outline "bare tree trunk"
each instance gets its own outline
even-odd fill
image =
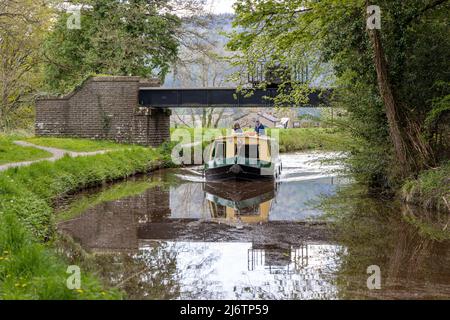
[[[196,127],[196,122],[195,113],[193,108],[190,108],[191,114],[192,123],[192,127],[196,128],[194,127]]]
[[[212,119],[214,111],[214,108],[209,108],[208,111],[208,115],[206,127],[210,128],[212,123]]]
[[[174,113],[177,117],[181,123],[182,123],[186,126],[190,128],[192,126],[190,125],[183,120],[178,113],[179,112],[174,111]]]
[[[221,119],[223,116],[225,109],[223,108],[221,108],[219,113],[218,113],[217,117],[214,122],[214,128],[218,128],[219,123]]]
[[[206,128],[206,108],[202,108],[202,116],[201,121],[203,129],[205,126]]]

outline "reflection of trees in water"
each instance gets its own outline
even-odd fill
[[[170,205],[172,212],[172,216],[178,218],[210,218],[206,205],[204,202],[204,194],[201,183],[191,183],[187,182],[189,183],[184,183],[171,187],[170,201]]]
[[[417,226],[408,222],[402,218],[406,207],[396,204],[389,207],[382,201],[357,196],[349,198],[344,195],[334,199],[334,209],[339,241],[348,248],[345,253],[341,255],[341,266],[336,279],[336,284],[340,289],[340,298],[370,297],[379,298],[415,298],[446,297],[450,296],[450,252],[449,241],[439,241],[433,240],[433,232],[424,233],[419,230]],[[366,268],[371,265],[377,265],[381,268],[382,290],[368,290]],[[436,225],[434,221],[429,221],[428,226]],[[418,216],[427,217],[421,211]],[[419,210],[410,208],[406,210]]]
[[[163,242],[153,242],[150,246],[133,253],[125,253],[103,254],[96,256],[96,262],[98,263],[102,278],[106,280],[110,286],[118,287],[126,292],[129,299],[173,299],[178,297],[180,292],[180,276],[177,270],[177,251],[172,248],[173,245]]]
[[[191,246],[187,243],[174,243],[158,241],[153,241],[137,252],[129,253],[103,253],[96,256],[96,262],[99,267],[101,277],[106,281],[108,286],[117,287],[125,291],[128,299],[176,299],[180,298],[187,299],[220,299],[220,283],[209,280],[211,274],[215,272],[213,265],[220,255],[218,251],[206,247]],[[184,261],[180,262],[180,255]],[[189,260],[185,260],[188,256]]]
[[[188,253],[188,261],[184,261],[183,267],[178,270],[183,278],[183,291],[181,294],[180,298],[185,299],[219,299],[223,298],[221,295],[222,290],[220,281],[212,281],[210,276],[215,273],[214,263],[220,258],[220,251],[219,251],[208,245],[201,246],[195,245],[193,246],[188,243],[177,243],[176,245],[178,252]]]

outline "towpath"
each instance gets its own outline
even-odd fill
[[[90,156],[92,155],[103,154],[112,150],[102,150],[90,152],[75,152],[62,149],[55,148],[36,145],[28,142],[22,141],[14,141],[14,143],[20,146],[37,148],[51,153],[52,155],[51,157],[39,159],[31,161],[26,161],[10,163],[0,165],[0,171],[6,170],[10,168],[25,166],[38,162],[45,161],[55,161],[62,158],[66,154],[72,157],[85,156]]]

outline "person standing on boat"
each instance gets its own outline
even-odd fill
[[[233,127],[234,133],[243,133],[243,130],[241,128],[239,123],[237,122],[236,122]]]
[[[255,132],[259,135],[265,135],[265,126],[258,120],[256,120],[255,128]]]

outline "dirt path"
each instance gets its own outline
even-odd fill
[[[51,157],[30,161],[17,162],[0,165],[0,171],[6,170],[10,168],[25,166],[29,165],[33,163],[44,161],[55,161],[61,158],[66,154],[72,157],[85,156],[90,156],[92,155],[103,154],[112,150],[104,150],[89,152],[76,152],[55,148],[36,145],[28,142],[22,141],[14,141],[14,143],[20,146],[28,147],[32,147],[50,152],[52,155]]]

